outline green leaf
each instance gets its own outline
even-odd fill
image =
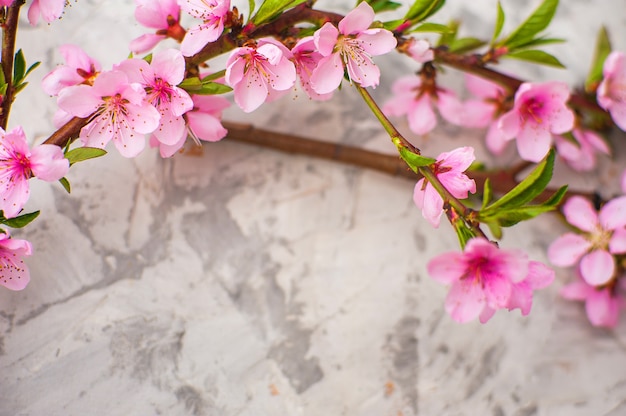
[[[496,239],[501,239],[502,237],[502,230],[500,226],[497,221],[488,221],[486,223],[489,228],[491,233],[494,237]]]
[[[208,75],[202,78],[201,79],[202,82],[211,81],[221,78],[225,76],[226,71],[225,69],[209,75]]]
[[[386,0],[366,0],[368,4],[372,7],[375,13],[378,13],[386,11],[391,11],[399,8],[403,4],[397,2]]]
[[[193,91],[193,94],[202,95],[214,95],[227,93],[233,90],[232,88],[226,85],[214,82],[202,82],[202,86],[201,89]]]
[[[468,241],[476,236],[474,234],[467,226],[463,221],[456,221],[453,225],[460,243],[461,249],[464,249]]]
[[[568,187],[567,185],[560,187],[549,199],[542,204],[542,205],[556,207],[560,203],[562,199],[565,195],[567,191]]]
[[[608,33],[605,27],[602,27],[598,34],[596,42],[594,55],[589,73],[585,82],[585,90],[590,93],[593,93],[597,88],[603,77],[603,68],[605,60],[610,53],[612,49]]]
[[[24,55],[20,48],[15,55],[14,61],[13,76],[13,85],[17,85],[24,77],[26,69],[26,63]]]
[[[446,25],[434,23],[424,23],[411,30],[409,33],[421,32],[444,33],[450,33],[451,29]]]
[[[448,46],[454,42],[456,38],[460,22],[456,20],[452,20],[447,26],[449,31],[442,34],[436,46]]]
[[[104,149],[88,147],[81,147],[68,151],[64,156],[69,160],[70,166],[78,162],[103,156],[107,153]]]
[[[35,219],[37,218],[41,211],[36,211],[31,213],[21,215],[17,217],[9,219],[2,219],[2,223],[3,223],[9,227],[14,228],[23,228]]]
[[[71,193],[71,187],[69,181],[64,177],[60,179],[59,180],[59,181],[68,194]]]
[[[493,196],[492,191],[491,183],[489,178],[488,177],[485,181],[483,189],[483,195],[482,208],[480,209],[484,209],[491,201]]]
[[[394,20],[383,22],[383,28],[388,29],[386,30],[392,31],[399,27],[401,25],[407,21],[404,19],[396,19],[398,20]]]
[[[472,37],[464,37],[466,38],[455,39],[449,46],[450,52],[459,53],[464,53],[478,48],[486,44],[486,42],[480,39]]]
[[[555,67],[560,68],[566,68],[557,58],[550,54],[546,52],[539,50],[519,50],[514,52],[510,52],[502,57],[506,57],[526,61],[546,65]]]
[[[537,34],[544,30],[550,23],[556,11],[559,0],[544,0],[542,4],[512,33],[507,37],[505,41],[500,44],[503,46],[507,46],[511,50],[515,49],[533,40]]]
[[[514,209],[522,206],[531,201],[543,191],[549,183],[552,177],[555,157],[555,152],[552,148],[544,159],[537,165],[529,175],[510,191],[492,204],[480,211],[479,217],[498,217],[498,211]]]
[[[265,0],[261,5],[255,16],[251,19],[254,24],[259,25],[266,23],[270,21],[277,16],[287,9],[292,8],[306,1],[307,0]]]
[[[27,69],[25,75],[24,73],[24,78],[26,78],[32,71],[38,67],[41,63],[42,62],[38,61],[34,63]]]
[[[497,38],[500,34],[504,24],[505,20],[505,15],[501,5],[501,1],[498,1],[497,6],[497,15],[496,22],[493,35],[492,38],[491,43],[494,44]]]
[[[399,152],[401,157],[414,172],[418,172],[419,167],[426,166],[430,165],[436,162],[436,159],[425,157],[412,152],[405,147],[398,147]]]
[[[436,13],[444,4],[446,0],[416,0],[410,8],[404,18],[415,22],[419,22],[424,20]]]
[[[541,46],[549,44],[561,43],[565,43],[565,39],[558,38],[554,38],[538,37],[528,42],[523,45],[516,48],[516,50],[532,48],[537,46]]]
[[[255,4],[255,0],[248,0],[249,8],[249,15],[248,20],[249,22],[254,13],[256,5]]]

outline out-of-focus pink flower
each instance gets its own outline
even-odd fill
[[[580,260],[579,270],[582,277],[589,285],[596,286],[604,285],[614,278],[616,268],[613,254],[621,254],[626,253],[626,203],[626,196],[616,198],[606,203],[598,213],[588,200],[579,196],[573,196],[567,200],[563,207],[563,212],[567,221],[575,227],[584,232],[584,235],[572,233],[566,233],[553,242],[550,246],[548,252],[548,257],[553,264],[562,267],[572,266]]]
[[[296,70],[302,87],[306,94],[312,99],[321,101],[330,99],[332,96],[332,92],[324,94],[319,94],[312,88],[310,80],[312,74],[319,62],[323,57],[317,50],[313,36],[311,36],[300,39],[291,51]]]
[[[8,289],[18,291],[24,289],[28,284],[30,280],[29,269],[21,258],[32,254],[32,248],[31,243],[25,240],[10,238],[8,231],[4,230],[0,235],[0,285],[4,286]]]
[[[363,87],[375,87],[379,84],[380,72],[371,57],[386,54],[395,48],[397,41],[391,32],[383,28],[369,29],[375,17],[375,12],[367,2],[362,2],[339,22],[338,29],[328,22],[314,33],[314,41],[318,51],[323,56],[311,77],[311,84],[314,90],[320,94],[325,94],[333,91],[340,85],[344,75],[344,68],[346,69],[351,82],[355,82]]]
[[[218,39],[224,29],[224,20],[230,8],[230,0],[179,0],[179,4],[182,10],[194,17],[203,20],[203,23],[190,28],[187,32],[181,44],[181,51],[184,56],[191,56],[200,51],[205,45]]]
[[[429,274],[436,280],[442,283],[451,285],[444,307],[454,320],[462,323],[470,321],[478,317],[481,323],[487,322],[496,310],[505,308],[509,310],[519,308],[524,316],[529,313],[532,305],[532,294],[533,290],[545,287],[554,280],[554,272],[541,263],[528,260],[525,253],[515,250],[502,250],[483,238],[473,238],[467,244],[463,253],[452,252],[440,255],[432,259],[427,266]]]
[[[13,0],[0,0],[0,6],[10,6],[13,2]]]
[[[464,199],[468,197],[468,192],[476,193],[476,186],[474,180],[467,177],[464,172],[471,164],[475,160],[473,147],[462,147],[449,152],[441,153],[438,157],[433,169],[439,180],[454,197]],[[431,184],[425,178],[421,178],[417,183],[414,189],[414,202],[422,211],[423,216],[435,227],[439,226],[441,216],[443,212],[443,199]]]
[[[130,83],[138,83],[143,86],[147,94],[146,101],[152,104],[160,113],[160,120],[159,125],[152,134],[158,142],[170,146],[179,142],[181,137],[187,136],[183,114],[192,109],[193,105],[192,99],[186,91],[176,86],[182,82],[185,72],[185,61],[180,51],[173,49],[167,49],[154,54],[151,64],[142,59],[127,59],[115,67],[127,74]]]
[[[245,112],[250,112],[256,109],[270,97],[278,92],[287,90],[295,84],[296,78],[296,71],[293,62],[289,60],[291,54],[286,48],[278,46],[274,41],[260,39],[257,47],[247,46],[235,49],[231,54],[227,62],[225,78],[226,83],[234,89],[234,96],[236,104]]]
[[[426,134],[435,128],[438,120],[432,108],[434,104],[443,118],[451,123],[460,124],[463,111],[463,106],[454,93],[446,89],[424,84],[420,76],[410,75],[398,79],[392,86],[393,97],[383,105],[383,112],[390,116],[401,116],[406,114],[411,131],[420,135]]]
[[[613,52],[606,58],[603,69],[603,79],[598,88],[597,93],[597,100],[599,105],[610,113],[613,120],[621,130],[626,131],[626,58],[623,52]]]
[[[538,84],[525,83],[520,86],[515,96],[514,108],[499,119],[498,127],[502,130],[505,140],[517,139],[517,148],[520,155],[524,160],[539,162],[549,150],[552,142],[552,134],[562,134],[571,130],[574,125],[574,114],[566,105],[570,94],[567,85],[561,82],[547,82]]]
[[[101,71],[101,67],[99,63],[87,55],[80,47],[69,44],[60,46],[59,51],[64,59],[66,64],[57,67],[43,78],[42,83],[42,87],[45,92],[52,96],[56,96],[63,88],[74,85],[83,84],[92,85],[99,72]]]
[[[96,79],[93,86],[79,85],[66,88],[59,93],[58,104],[60,108],[75,117],[91,117],[90,122],[80,130],[80,138],[85,146],[103,148],[112,140],[120,153],[126,157],[134,157],[140,153],[145,146],[145,134],[152,133],[159,125],[160,114],[155,107],[145,100],[147,94],[139,83],[130,83],[126,74],[118,70],[101,73]]]
[[[64,158],[62,149],[54,145],[42,145],[29,149],[25,135],[21,127],[17,127],[7,133],[0,128],[0,208],[7,219],[17,216],[28,199],[30,190],[29,189],[28,179],[34,176],[45,181],[55,181],[63,177],[69,169],[69,161]]]
[[[618,322],[620,309],[624,307],[624,278],[619,279],[608,285],[597,287],[589,284],[583,279],[579,277],[576,281],[563,287],[560,292],[561,296],[566,299],[584,301],[587,315],[590,322],[595,326],[612,328],[616,326]]]
[[[144,53],[154,48],[158,42],[168,37],[181,41],[184,36],[184,29],[179,25],[180,15],[180,8],[176,0],[134,0],[137,6],[135,10],[135,17],[138,22],[144,26],[157,30],[156,33],[145,34],[131,41],[130,46],[130,50],[134,53]]]
[[[185,113],[184,117],[187,121],[187,129],[177,142],[170,145],[157,141],[153,134],[150,139],[150,145],[154,147],[158,146],[162,157],[170,157],[182,148],[187,138],[187,131],[190,137],[200,145],[200,140],[214,142],[219,140],[226,136],[227,130],[222,126],[221,121],[222,111],[230,106],[229,101],[223,97],[211,95],[194,95],[192,97],[194,106],[192,110]]]
[[[28,19],[31,25],[36,25],[39,20],[39,16],[42,16],[45,22],[49,23],[60,17],[63,12],[66,0],[34,0],[28,10]]]
[[[413,58],[416,62],[423,63],[428,62],[434,60],[434,53],[430,46],[429,42],[425,40],[418,40],[414,38],[409,39],[409,44],[406,48],[407,54]]]
[[[577,171],[588,171],[594,168],[596,164],[596,153],[603,153],[610,156],[610,149],[604,140],[596,133],[590,130],[586,130],[581,128],[575,128],[572,133],[574,138],[578,143],[578,145],[558,135],[554,136],[556,146],[559,154],[571,168]]]

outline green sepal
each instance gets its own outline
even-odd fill
[[[68,194],[71,193],[71,187],[69,182],[65,177],[61,177],[63,178],[59,179],[60,184],[61,184]]]
[[[518,51],[510,52],[503,56],[504,57],[512,58],[516,59],[550,66],[560,68],[566,68],[557,58],[550,54],[546,52],[539,50],[516,50]]]
[[[398,146],[398,150],[400,154],[400,156],[414,172],[418,173],[419,167],[428,166],[436,162],[436,159],[431,158],[422,156],[412,152],[405,147],[401,146]]]
[[[610,53],[612,49],[608,33],[605,27],[602,27],[599,32],[597,37],[595,49],[591,67],[585,83],[585,90],[589,93],[593,93],[597,88],[603,77],[603,68],[605,60]]]
[[[552,20],[559,2],[559,0],[544,0],[542,4],[515,30],[502,42],[501,41],[500,46],[506,46],[510,50],[518,48],[534,40],[535,36],[546,28]]]
[[[407,12],[405,16],[405,19],[413,21],[417,23],[426,19],[434,14],[445,4],[445,0],[416,0]]]
[[[142,59],[148,63],[151,64],[153,58],[153,54],[152,53],[148,53],[150,54],[145,55]]]
[[[495,43],[497,38],[500,34],[502,30],[505,20],[505,15],[500,1],[498,1],[497,6],[497,14],[496,23],[494,28],[494,32],[492,37],[491,44]]]
[[[407,33],[425,32],[436,33],[449,33],[453,30],[446,25],[434,23],[427,23],[422,24],[411,30]]]
[[[35,212],[24,214],[13,218],[7,219],[3,217],[0,220],[1,223],[9,227],[14,228],[23,228],[37,218],[41,211],[35,211]]]
[[[478,48],[486,44],[486,42],[480,39],[472,37],[467,37],[463,38],[459,38],[455,40],[449,44],[449,51],[456,53],[464,53]]]
[[[66,152],[65,157],[69,160],[70,166],[78,162],[87,160],[103,156],[108,153],[104,149],[88,147],[80,147]]]
[[[284,11],[288,9],[292,8],[306,1],[307,0],[266,0],[260,5],[259,9],[251,20],[256,26],[266,23],[270,21],[279,15]]]
[[[473,238],[476,237],[473,232],[469,229],[463,221],[456,221],[453,225],[458,238],[461,249],[464,249],[468,241]]]
[[[400,3],[388,0],[365,0],[372,8],[376,14],[381,12],[395,10],[403,5]],[[358,2],[360,3],[364,0]]]

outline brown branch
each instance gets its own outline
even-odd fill
[[[0,127],[6,129],[8,122],[10,111],[14,98],[15,92],[15,88],[13,84],[13,76],[15,45],[20,8],[25,2],[25,0],[16,0],[8,9],[6,20],[2,28],[2,45],[1,60],[3,73],[7,88],[5,93],[2,99],[0,117]]]
[[[64,125],[52,134],[49,138],[44,141],[44,144],[53,144],[63,148],[72,140],[78,137],[81,129],[89,122],[90,118],[82,118],[74,117]]]

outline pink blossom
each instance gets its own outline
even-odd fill
[[[256,109],[275,93],[282,91],[286,91],[294,85],[296,78],[296,72],[294,64],[288,59],[292,56],[287,49],[276,45],[274,40],[268,40],[260,39],[257,47],[247,46],[235,49],[231,54],[227,62],[225,78],[226,83],[234,89],[234,98],[237,105],[245,112],[250,112]]]
[[[428,62],[434,60],[434,53],[429,44],[427,40],[418,40],[414,38],[409,39],[409,44],[406,48],[406,53],[419,63],[423,63]]]
[[[65,61],[66,65],[59,66],[44,77],[42,81],[42,87],[45,92],[52,96],[56,96],[63,88],[74,85],[83,84],[92,85],[99,72],[101,71],[101,67],[99,63],[87,55],[80,47],[71,44],[67,44],[60,47],[59,50]]]
[[[626,131],[626,74],[625,55],[621,52],[613,52],[606,58],[603,69],[603,79],[598,88],[597,93],[597,100],[599,105],[610,113],[613,120],[619,128]]]
[[[69,169],[69,162],[64,157],[62,149],[54,145],[39,145],[30,150],[23,131],[21,127],[17,127],[7,133],[0,128],[0,208],[7,219],[17,216],[28,199],[30,193],[28,180],[33,176],[45,181],[55,181],[63,177]]]
[[[552,134],[562,134],[571,130],[574,125],[574,114],[566,105],[570,94],[567,85],[561,82],[548,82],[539,84],[525,83],[520,86],[515,95],[514,108],[500,118],[498,126],[502,131],[506,140],[517,139],[517,146],[520,156],[525,160],[536,162],[540,161],[550,149],[552,140]]]
[[[474,180],[469,178],[463,173],[471,164],[475,160],[474,153],[474,149],[470,147],[462,147],[449,152],[441,153],[438,157],[433,169],[439,180],[444,186],[454,197],[463,199],[468,197],[468,192],[476,193],[476,186]],[[413,198],[415,203],[422,211],[423,217],[427,219],[434,227],[438,227],[440,222],[440,218],[443,212],[443,199],[431,184],[425,178],[421,178],[416,184]]]
[[[24,289],[28,284],[30,280],[30,274],[27,266],[22,259],[22,257],[32,255],[32,249],[31,243],[25,240],[10,238],[8,231],[4,230],[0,234],[0,284],[11,290],[18,291]]]
[[[0,6],[10,6],[13,2],[13,0],[0,0]]]
[[[200,146],[200,140],[214,142],[219,140],[226,136],[227,131],[221,124],[221,117],[222,111],[230,106],[230,102],[223,97],[211,95],[194,95],[192,97],[194,106],[192,110],[185,113],[184,117],[187,121],[187,129],[177,142],[170,145],[158,141],[154,135],[150,138],[150,145],[154,147],[158,146],[162,157],[170,157],[182,148],[187,138],[187,133]]]
[[[623,285],[624,279],[619,279],[611,284],[599,287],[590,285],[583,279],[578,277],[577,281],[569,284],[563,287],[560,292],[561,296],[566,299],[584,301],[587,315],[590,322],[595,326],[611,328],[617,326],[620,310],[624,305],[624,289]]]
[[[300,80],[302,88],[308,96],[312,99],[320,101],[330,99],[332,96],[332,92],[324,94],[319,94],[312,88],[310,80],[312,74],[319,62],[323,57],[317,50],[313,36],[311,36],[300,39],[291,51],[297,74]]]
[[[120,153],[126,157],[133,157],[140,153],[145,146],[145,134],[153,132],[159,125],[160,113],[146,100],[146,93],[141,85],[137,83],[130,83],[126,74],[118,70],[101,73],[96,79],[93,86],[79,85],[66,88],[59,93],[58,104],[60,108],[75,117],[90,118],[89,123],[81,129],[80,138],[85,146],[104,148],[111,139]]]
[[[626,203],[626,196],[616,198],[606,203],[598,213],[588,200],[579,196],[573,196],[567,200],[563,207],[563,213],[570,224],[582,231],[583,235],[570,232],[561,236],[550,245],[547,256],[554,265],[562,267],[572,266],[580,260],[579,269],[581,276],[589,285],[596,286],[604,285],[614,278],[616,268],[614,254],[621,254],[626,253]]]
[[[593,169],[596,164],[596,153],[603,153],[610,156],[610,149],[604,140],[596,133],[590,130],[579,128],[575,128],[572,133],[573,137],[577,143],[574,143],[559,135],[554,136],[556,146],[559,154],[571,168],[577,171],[588,171]]]
[[[545,287],[554,280],[554,272],[541,263],[528,260],[526,254],[520,251],[499,249],[492,243],[482,238],[473,238],[467,244],[463,253],[452,252],[440,255],[432,259],[427,266],[429,274],[436,280],[442,283],[451,285],[445,304],[446,310],[454,320],[462,323],[470,321],[478,317],[481,323],[487,322],[496,310],[505,308],[511,310],[519,308],[524,316],[529,313],[532,305],[532,296],[533,290]]]
[[[218,39],[224,29],[224,20],[230,8],[230,0],[178,0],[182,10],[194,17],[203,20],[203,23],[190,28],[187,32],[181,44],[181,52],[186,56],[192,56],[201,50],[205,45]]]
[[[46,22],[49,23],[60,17],[63,12],[66,0],[34,0],[28,10],[28,19],[31,25],[35,26],[38,22],[40,14]]]
[[[314,90],[320,94],[325,94],[333,91],[340,85],[344,75],[344,66],[352,83],[355,82],[363,87],[374,87],[379,84],[380,72],[377,66],[373,63],[372,56],[386,54],[395,48],[397,41],[391,32],[383,28],[369,29],[375,17],[374,9],[366,2],[362,2],[339,22],[338,29],[328,22],[314,33],[314,41],[318,51],[323,57],[311,76],[311,84]]]
[[[156,33],[145,34],[131,41],[130,46],[130,50],[135,53],[144,53],[154,48],[156,44],[168,37],[171,37],[181,41],[184,36],[184,29],[179,25],[180,15],[180,8],[176,0],[134,0],[137,6],[135,10],[135,17],[138,22],[144,26],[157,30]]]
[[[411,131],[420,135],[426,134],[433,130],[438,122],[432,107],[435,105],[443,118],[451,123],[460,124],[463,110],[462,104],[452,91],[423,83],[421,76],[410,75],[398,79],[392,86],[393,97],[383,105],[383,112],[390,116],[401,116],[406,114]]]
[[[152,134],[158,142],[170,146],[179,142],[181,137],[187,136],[183,114],[192,109],[193,105],[192,99],[186,91],[175,86],[182,82],[185,72],[185,60],[180,51],[173,49],[167,49],[154,54],[150,65],[144,59],[128,59],[119,64],[116,68],[126,73],[130,82],[142,85],[147,92],[146,101],[150,103],[159,111],[160,117],[159,126]]]

